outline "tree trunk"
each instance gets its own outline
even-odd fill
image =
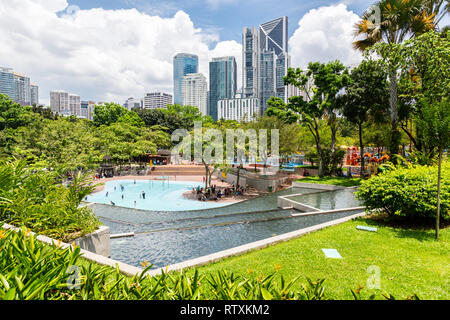
[[[209,170],[209,166],[202,158],[202,161],[205,167],[205,190],[207,189],[208,183]]]
[[[314,132],[313,129],[312,130],[311,125],[308,126],[310,130],[310,131],[313,135],[315,140],[319,159],[319,164],[318,173],[319,177],[323,177],[324,175],[324,171],[323,164],[324,166],[322,149],[320,143],[321,143],[320,138],[319,130],[319,126],[315,121],[313,128],[314,128]]]
[[[438,184],[437,189],[438,187],[437,194],[437,207],[436,226],[436,239],[439,239],[439,234],[440,214],[440,203],[441,175],[441,171],[442,155],[443,151],[441,149],[439,152],[439,156],[438,175]]]
[[[239,187],[240,179],[240,174],[241,166],[242,166],[240,163],[237,169],[237,174],[236,189],[240,188]]]
[[[360,177],[363,178],[364,176],[365,163],[364,158],[363,148],[364,148],[363,144],[362,131],[362,123],[359,123],[359,133],[360,151],[361,169]]]
[[[337,128],[335,121],[335,117],[334,112],[332,116],[333,118],[330,123],[331,135],[331,143],[330,147],[331,155],[330,159],[331,169],[331,174],[334,174],[337,168],[334,167],[334,163],[336,147],[336,136]]]
[[[397,78],[397,74],[395,69],[391,69],[389,72],[389,76],[390,82],[389,81],[390,91],[390,96],[389,100],[390,108],[389,113],[390,111],[391,125],[391,135],[389,145],[389,150],[392,156],[399,153],[399,147],[400,133],[398,129],[398,95],[397,88],[398,90]]]

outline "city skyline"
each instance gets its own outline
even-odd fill
[[[370,5],[371,1],[357,1],[333,2],[316,0],[300,3],[293,1],[281,4],[262,1],[255,6],[255,1],[240,3],[233,1],[197,1],[193,4],[185,4],[176,1],[136,0],[89,1],[81,0],[12,0],[2,3],[0,14],[0,35],[6,45],[0,47],[0,59],[2,65],[25,73],[39,85],[41,93],[40,102],[49,105],[49,91],[56,88],[72,91],[96,101],[112,101],[121,103],[131,96],[140,96],[145,92],[173,92],[173,80],[172,59],[176,53],[187,52],[199,55],[199,72],[208,77],[208,64],[212,57],[235,55],[238,65],[238,89],[242,86],[242,68],[241,64],[242,46],[242,27],[256,25],[284,15],[289,16],[288,40],[292,66],[300,67],[311,61],[325,62],[338,59],[348,66],[360,62],[361,54],[352,48],[353,26],[365,9]],[[219,19],[204,22],[209,13]],[[448,18],[444,18],[440,25],[448,24]],[[253,6],[254,11],[242,10]],[[171,10],[162,10],[169,5]]]

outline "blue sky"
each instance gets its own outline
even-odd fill
[[[372,0],[335,1],[317,0],[304,1],[298,0],[249,0],[245,1],[229,0],[194,0],[188,1],[167,0],[67,0],[72,5],[76,5],[83,9],[101,8],[106,9],[126,9],[135,8],[140,11],[152,15],[157,15],[163,17],[173,16],[179,9],[189,14],[194,23],[195,27],[200,28],[205,31],[218,32],[221,40],[233,40],[241,42],[242,30],[243,26],[256,26],[267,21],[286,15],[289,19],[289,37],[298,27],[298,22],[309,10],[342,2],[346,4],[348,9],[359,15],[372,4]]]

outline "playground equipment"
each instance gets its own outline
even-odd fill
[[[354,166],[358,165],[360,157],[359,156],[358,152],[358,148],[354,147],[348,147],[347,150],[346,161],[346,165],[349,166]]]

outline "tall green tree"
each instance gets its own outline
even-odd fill
[[[309,64],[307,70],[289,68],[287,74],[284,78],[285,84],[294,86],[300,89],[303,95],[289,98],[289,104],[284,104],[282,100],[277,98],[269,100],[269,107],[267,111],[267,115],[275,115],[291,122],[299,120],[308,128],[314,138],[319,158],[319,176],[323,176],[326,172],[324,167],[326,154],[322,148],[320,132],[320,123],[325,118],[331,130],[331,159],[335,159],[336,143],[336,135],[338,126],[337,115],[338,110],[341,106],[342,100],[338,97],[350,80],[347,68],[340,61],[332,61],[325,64],[317,62]]]
[[[423,117],[417,122],[423,131],[424,137],[427,143],[436,147],[439,155],[438,166],[437,206],[436,223],[436,239],[439,238],[440,210],[441,169],[444,150],[448,150],[450,146],[450,101],[448,97],[446,97],[439,102],[432,102],[426,98],[422,101],[423,107],[422,113]]]
[[[358,127],[358,132],[360,149],[361,169],[362,176],[365,171],[364,153],[363,128],[364,123],[370,120],[383,120],[387,112],[388,102],[389,97],[388,94],[387,76],[377,61],[371,60],[364,60],[360,65],[351,71],[351,82],[346,89],[346,93],[343,97],[343,106],[342,111],[344,116]]]
[[[446,97],[450,96],[450,30],[445,33],[440,33],[432,31],[407,41],[401,47],[401,52],[402,83],[402,92],[400,96],[400,101],[404,103],[409,109],[410,116],[415,122],[419,121],[423,118],[422,109],[422,102],[427,101],[433,104],[439,103]],[[402,125],[403,131],[409,136],[417,150],[432,159],[435,154],[435,146],[429,145],[423,137],[422,126],[415,126],[415,135],[407,129],[406,125]]]
[[[391,132],[390,150],[391,154],[398,154],[399,150],[400,133],[398,126],[399,119],[398,110],[398,76],[399,60],[398,47],[403,41],[435,28],[437,24],[435,20],[436,13],[428,11],[430,1],[420,0],[381,0],[369,8],[363,15],[361,19],[355,26],[355,35],[357,39],[354,43],[355,48],[362,51],[372,47],[377,43],[383,42],[389,45],[386,49],[378,52],[385,61],[388,67],[389,77],[390,108]]]
[[[134,111],[130,111],[118,104],[112,103],[107,103],[103,105],[96,105],[94,108],[93,117],[93,121],[96,126],[106,125],[110,125],[119,122],[124,122],[136,126],[142,126],[145,124],[142,120]]]

